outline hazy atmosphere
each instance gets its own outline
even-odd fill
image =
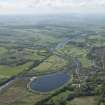
[[[76,13],[104,13],[105,7],[105,0],[0,0],[0,14],[43,14],[48,13],[46,14],[50,13],[48,14],[57,13],[66,13],[64,12],[69,13],[73,13],[71,12]]]
[[[105,105],[105,0],[0,0],[0,105]]]

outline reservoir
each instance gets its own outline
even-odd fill
[[[55,73],[42,76],[38,77],[34,80],[31,82],[30,87],[32,90],[42,92],[48,92],[61,87],[62,86],[66,83],[67,83],[67,82],[70,78],[70,76],[66,73],[68,72],[62,72],[60,73]]]

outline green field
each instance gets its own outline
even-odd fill
[[[73,45],[67,45],[63,48],[58,50],[57,52],[63,54],[64,54],[69,57],[71,56],[71,57],[75,58],[75,57],[79,59],[82,65],[82,66],[87,68],[87,67],[91,66],[91,61],[87,58],[88,50],[83,48],[77,47]]]
[[[20,74],[21,73],[27,70],[32,64],[32,62],[30,62],[19,66],[13,67],[11,67],[0,65],[0,77],[9,77]]]
[[[34,68],[33,67],[32,73],[37,72],[39,73],[52,72],[60,70],[63,70],[65,66],[66,66],[68,62],[62,58],[59,57],[55,55],[50,56],[47,60],[46,60],[38,66]]]
[[[67,105],[96,105],[97,99],[96,97],[79,97],[81,98],[76,98],[70,102],[67,102]]]
[[[27,82],[26,81],[18,80],[16,81],[15,82],[15,83],[10,87],[6,90],[7,91],[2,94],[0,94],[0,105],[8,105],[6,104],[13,105],[33,105],[44,98],[48,96],[44,94],[45,95],[41,94],[37,94],[30,92],[27,88]]]
[[[86,40],[88,44],[90,44],[92,46],[98,47],[105,46],[105,37],[104,37],[100,35],[93,35],[89,36],[87,40]]]
[[[58,14],[54,15],[43,16],[39,14],[38,18],[36,15],[30,16],[25,15],[23,16],[0,16],[0,105],[97,105],[98,102],[103,103],[102,105],[105,105],[105,88],[104,84],[105,78],[105,21],[104,16],[100,14],[101,18],[95,18],[98,16],[94,15],[93,17],[91,13],[90,16],[86,15],[72,14],[60,14],[58,17]],[[31,86],[31,82],[41,82],[38,80],[49,78],[45,75],[51,75],[57,73],[62,73],[66,73],[70,76],[67,82],[65,79],[66,75],[62,75],[54,78],[53,83],[56,79],[66,82],[61,86],[50,91],[46,89],[46,93],[41,91],[35,91]],[[41,85],[38,83],[42,88],[48,88],[52,80],[49,79]],[[13,78],[13,82],[11,77],[16,77],[16,79]],[[2,85],[4,87],[2,91],[1,89]],[[36,81],[32,81],[35,77]],[[76,62],[78,58],[78,65]],[[92,20],[90,17],[92,16]],[[49,3],[48,4],[50,7]],[[55,84],[58,85],[60,84]]]
[[[28,57],[28,59],[33,61],[36,60],[42,61],[42,60],[46,58],[47,55],[48,57],[49,53],[50,52],[46,51],[46,49],[35,50],[31,49],[26,49],[23,51],[27,54],[25,55],[27,59]]]
[[[0,56],[1,56],[7,52],[9,51],[5,48],[3,47],[0,47]]]

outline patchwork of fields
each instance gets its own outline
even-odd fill
[[[11,25],[0,25],[0,87],[8,84],[8,80],[12,77],[17,77],[17,79],[12,83],[2,90],[0,90],[0,105],[96,105],[99,101],[100,105],[104,105],[105,99],[104,93],[105,93],[104,79],[105,75],[105,33],[105,26],[102,27],[99,23],[89,23],[86,21],[81,22],[79,19],[76,23],[74,19],[68,22],[59,19],[55,21],[55,19],[47,23],[45,22],[33,25],[19,25],[18,23],[14,23]],[[37,78],[41,76],[61,72],[66,72],[70,77],[68,81],[62,86],[58,89],[53,90],[52,92],[42,93],[38,92],[34,92],[28,88],[28,84],[29,84],[33,77]]]

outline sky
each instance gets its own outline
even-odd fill
[[[105,11],[105,0],[0,0],[0,14],[45,14],[62,13],[104,13]]]

